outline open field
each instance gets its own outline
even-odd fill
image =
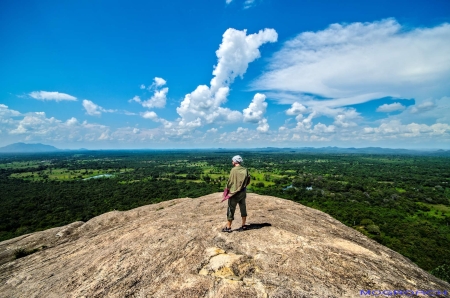
[[[34,168],[38,168],[41,166],[45,167],[51,164],[51,163],[52,162],[43,160],[44,161],[33,160],[35,161],[17,161],[4,163],[0,163],[0,169],[15,169],[13,170],[21,169]]]
[[[441,219],[450,218],[450,206],[448,206],[441,204],[432,204],[428,203],[418,202],[417,204],[428,207],[431,210],[423,212],[429,216],[431,216],[436,217]]]
[[[86,179],[101,175],[108,175],[106,174],[115,175],[120,174],[134,170],[132,169],[120,169],[116,170],[111,169],[105,170],[85,169],[79,170],[70,170],[63,168],[57,168],[55,169],[51,168],[45,170],[24,172],[18,173],[14,173],[9,176],[12,178],[16,178],[31,181],[55,180],[62,181],[78,180],[82,179]]]

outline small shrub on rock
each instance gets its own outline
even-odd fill
[[[39,249],[26,250],[25,248],[17,248],[14,253],[15,259],[18,259],[29,255],[34,253],[38,251]]]
[[[374,225],[374,222],[370,219],[365,219],[361,220],[360,224],[364,226],[373,225]]]
[[[372,234],[380,234],[380,230],[378,226],[373,224],[369,225],[367,225],[366,228],[367,231]]]
[[[446,264],[444,264],[442,265],[437,267],[431,271],[431,274],[445,281],[450,283],[450,265]]]

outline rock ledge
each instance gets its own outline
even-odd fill
[[[35,233],[0,242],[0,296],[7,297],[361,297],[360,290],[446,290],[450,292],[450,285],[423,271],[406,258],[357,232],[324,213],[290,201],[268,196],[248,194],[247,203],[249,231],[222,233],[221,228],[225,225],[226,203],[219,203],[221,194],[217,193],[194,199],[184,198],[141,207],[125,212],[113,211],[84,222],[76,222],[66,226]],[[19,248],[39,251],[20,259],[14,260],[14,251]],[[239,210],[236,211],[238,220],[233,223],[235,229],[240,226]]]

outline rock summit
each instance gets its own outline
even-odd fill
[[[421,269],[405,257],[381,245],[324,213],[291,201],[273,197],[254,194],[247,194],[248,230],[239,232],[240,218],[238,209],[231,233],[221,233],[226,221],[226,203],[220,203],[221,194],[217,193],[197,198],[183,198],[145,206],[124,212],[114,211],[96,217],[86,222],[75,222],[66,226],[21,236],[0,243],[0,297],[219,297],[361,297],[381,293],[393,293],[383,295],[394,297],[394,291],[450,291],[450,285]],[[16,260],[14,254],[19,249],[36,252]]]

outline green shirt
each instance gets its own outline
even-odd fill
[[[246,187],[250,182],[250,176],[248,171],[245,167],[241,166],[236,166],[232,168],[230,172],[230,176],[227,184],[227,188],[230,190],[229,194],[230,198],[232,196]]]

